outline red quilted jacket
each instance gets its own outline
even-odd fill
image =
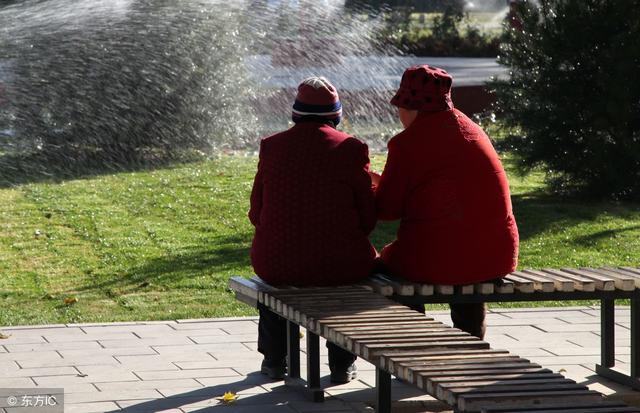
[[[516,269],[519,243],[518,231],[512,210],[507,178],[498,156],[482,129],[461,112],[455,109],[444,111],[419,113],[417,118],[409,127],[389,141],[387,162],[376,192],[378,218],[385,220],[401,220],[396,240],[383,249],[380,255],[392,274],[415,281],[457,285],[487,280],[505,275]]]
[[[252,264],[257,275],[270,284],[309,285],[329,285],[351,283],[369,276],[376,253],[368,238],[376,222],[375,205],[368,169],[369,163],[367,146],[358,140],[325,124],[313,122],[300,122],[288,130],[263,139],[261,143],[259,164],[252,191],[249,217],[256,230],[251,251]]]

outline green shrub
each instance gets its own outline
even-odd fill
[[[575,192],[594,198],[640,199],[640,83],[638,73],[640,66],[640,5],[639,1],[617,0],[541,0],[538,8],[529,3],[520,3],[517,14],[522,27],[506,27],[499,61],[510,68],[510,79],[493,83],[497,97],[497,106],[507,126],[520,129],[520,136],[512,136],[507,142],[521,160],[521,169],[526,170],[542,165],[546,168],[548,180],[556,190]]]
[[[427,13],[434,12],[442,12],[448,7],[453,7],[461,11],[464,6],[464,0],[431,0],[427,1],[421,0],[345,0],[345,6],[347,9],[360,10],[363,8],[377,9],[386,8],[393,10],[402,9],[409,9],[415,12]]]
[[[499,38],[482,32],[469,20],[468,15],[458,8],[450,6],[445,8],[443,12],[437,14],[428,24],[414,28],[409,24],[411,19],[411,9],[396,8],[386,13],[386,26],[380,37],[386,42],[391,44],[396,48],[417,56],[453,56],[476,57],[494,57],[498,55],[499,47]]]

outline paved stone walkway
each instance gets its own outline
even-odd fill
[[[257,318],[231,318],[225,319],[190,320],[131,323],[84,324],[0,328],[10,338],[0,340],[0,387],[64,387],[66,412],[207,412],[218,408],[220,412],[245,413],[370,412],[374,394],[374,368],[369,364],[359,360],[360,378],[352,383],[327,388],[328,400],[322,404],[309,403],[299,394],[284,387],[281,382],[272,382],[257,372],[262,357],[256,350]],[[594,307],[495,309],[489,313],[487,339],[493,348],[506,349],[561,373],[600,392],[635,403],[639,393],[596,376],[593,370],[599,359],[599,309]],[[394,412],[442,411],[446,408],[411,387],[394,382]],[[617,363],[624,367],[629,361],[629,313],[627,307],[616,308]],[[233,405],[224,405],[216,399],[228,391],[236,392],[239,397]],[[428,312],[439,320],[450,323],[447,312]],[[21,411],[0,408],[1,413]],[[328,368],[325,363],[322,370],[328,375]]]

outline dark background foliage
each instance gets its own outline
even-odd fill
[[[505,30],[502,49],[499,61],[511,69],[511,79],[494,83],[497,99],[497,107],[508,126],[520,130],[505,143],[518,154],[521,169],[525,170],[544,165],[553,188],[562,192],[576,192],[593,198],[640,199],[640,79],[638,73],[640,61],[640,2],[635,0],[542,0],[538,8],[524,1],[517,10],[520,24]]]
[[[442,12],[448,7],[453,7],[461,11],[464,5],[464,0],[345,0],[345,7],[348,9],[359,9],[366,7],[377,9],[385,8],[392,9],[396,9],[400,8],[409,9],[415,12],[427,13],[432,12]]]
[[[497,57],[499,50],[499,36],[492,36],[485,33],[467,21],[465,12],[460,8],[448,5],[439,15],[434,18],[431,32],[426,35],[420,31],[408,31],[395,40],[396,47],[408,53],[420,56],[438,56],[487,57]],[[391,22],[390,27],[391,32],[395,31],[398,26]],[[408,17],[403,18],[408,22]],[[400,14],[397,10],[394,14]]]

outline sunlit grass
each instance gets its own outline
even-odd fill
[[[162,170],[115,174],[58,183],[40,183],[0,190],[0,310],[0,325],[217,317],[254,314],[252,309],[236,301],[227,287],[228,277],[233,274],[250,275],[249,251],[253,230],[246,217],[248,198],[256,165],[256,157],[236,155]],[[544,267],[618,265],[638,266],[640,262],[640,208],[636,203],[588,203],[555,198],[543,192],[543,175],[536,173],[523,178],[510,173],[515,212],[522,237],[520,260],[521,267]],[[379,248],[392,239],[396,227],[394,223],[380,223],[371,237]],[[372,156],[374,169],[383,169],[384,156]],[[77,296],[78,303],[65,306],[63,299]],[[504,161],[511,172],[511,160]]]

